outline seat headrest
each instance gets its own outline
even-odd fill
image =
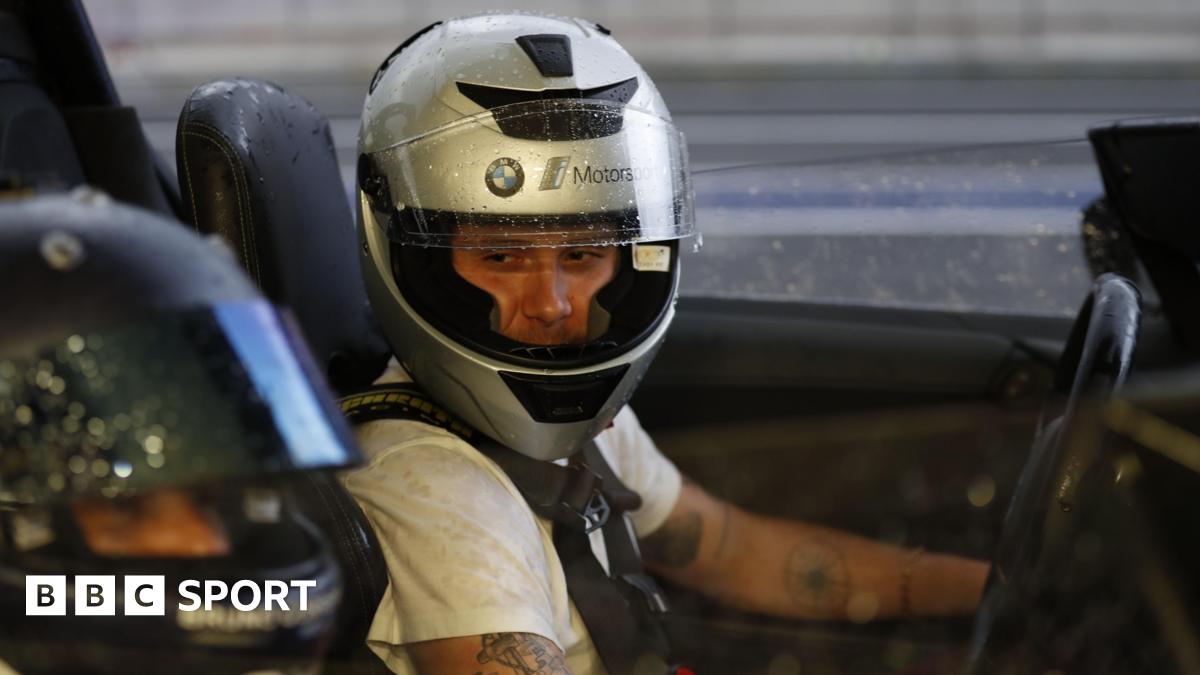
[[[198,86],[185,102],[177,127],[176,156],[184,203],[184,214],[198,231],[223,235],[252,279],[270,299],[292,308],[312,350],[336,389],[343,390],[368,383],[381,371],[390,351],[372,319],[360,274],[354,220],[339,174],[335,150],[327,121],[308,101],[269,82],[235,77]]]

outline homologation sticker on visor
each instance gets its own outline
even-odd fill
[[[670,272],[670,247],[661,245],[635,245],[633,249],[633,266],[636,271]]]

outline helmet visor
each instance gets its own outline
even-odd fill
[[[667,119],[608,101],[553,99],[509,104],[454,122],[429,133],[361,158],[360,185],[371,207],[388,217],[376,219],[389,225],[389,237],[396,243],[461,248],[602,245],[677,239],[694,233],[693,203],[684,137]]]
[[[0,503],[45,503],[90,493],[111,497],[159,488],[302,469],[343,466],[357,462],[360,456],[292,324],[266,301],[259,300],[187,310],[135,323],[74,335],[39,350],[32,358],[0,360]]]

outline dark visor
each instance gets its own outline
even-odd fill
[[[347,466],[362,459],[292,324],[266,301],[246,301],[162,315],[146,321],[77,334],[41,349],[33,359],[0,360],[0,503],[46,503],[87,493],[114,497],[159,488],[297,470]]]

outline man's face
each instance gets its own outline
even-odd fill
[[[467,281],[492,296],[496,307],[495,329],[509,339],[529,344],[548,345],[587,342],[589,326],[589,311],[596,293],[614,278],[620,258],[617,246],[582,246],[570,247],[525,247],[452,250],[452,263],[456,272]]]
[[[184,491],[164,488],[144,495],[117,500],[97,498],[75,501],[71,507],[83,536],[90,549],[98,555],[116,557],[198,557],[228,555],[230,547],[224,530],[213,516]]]

